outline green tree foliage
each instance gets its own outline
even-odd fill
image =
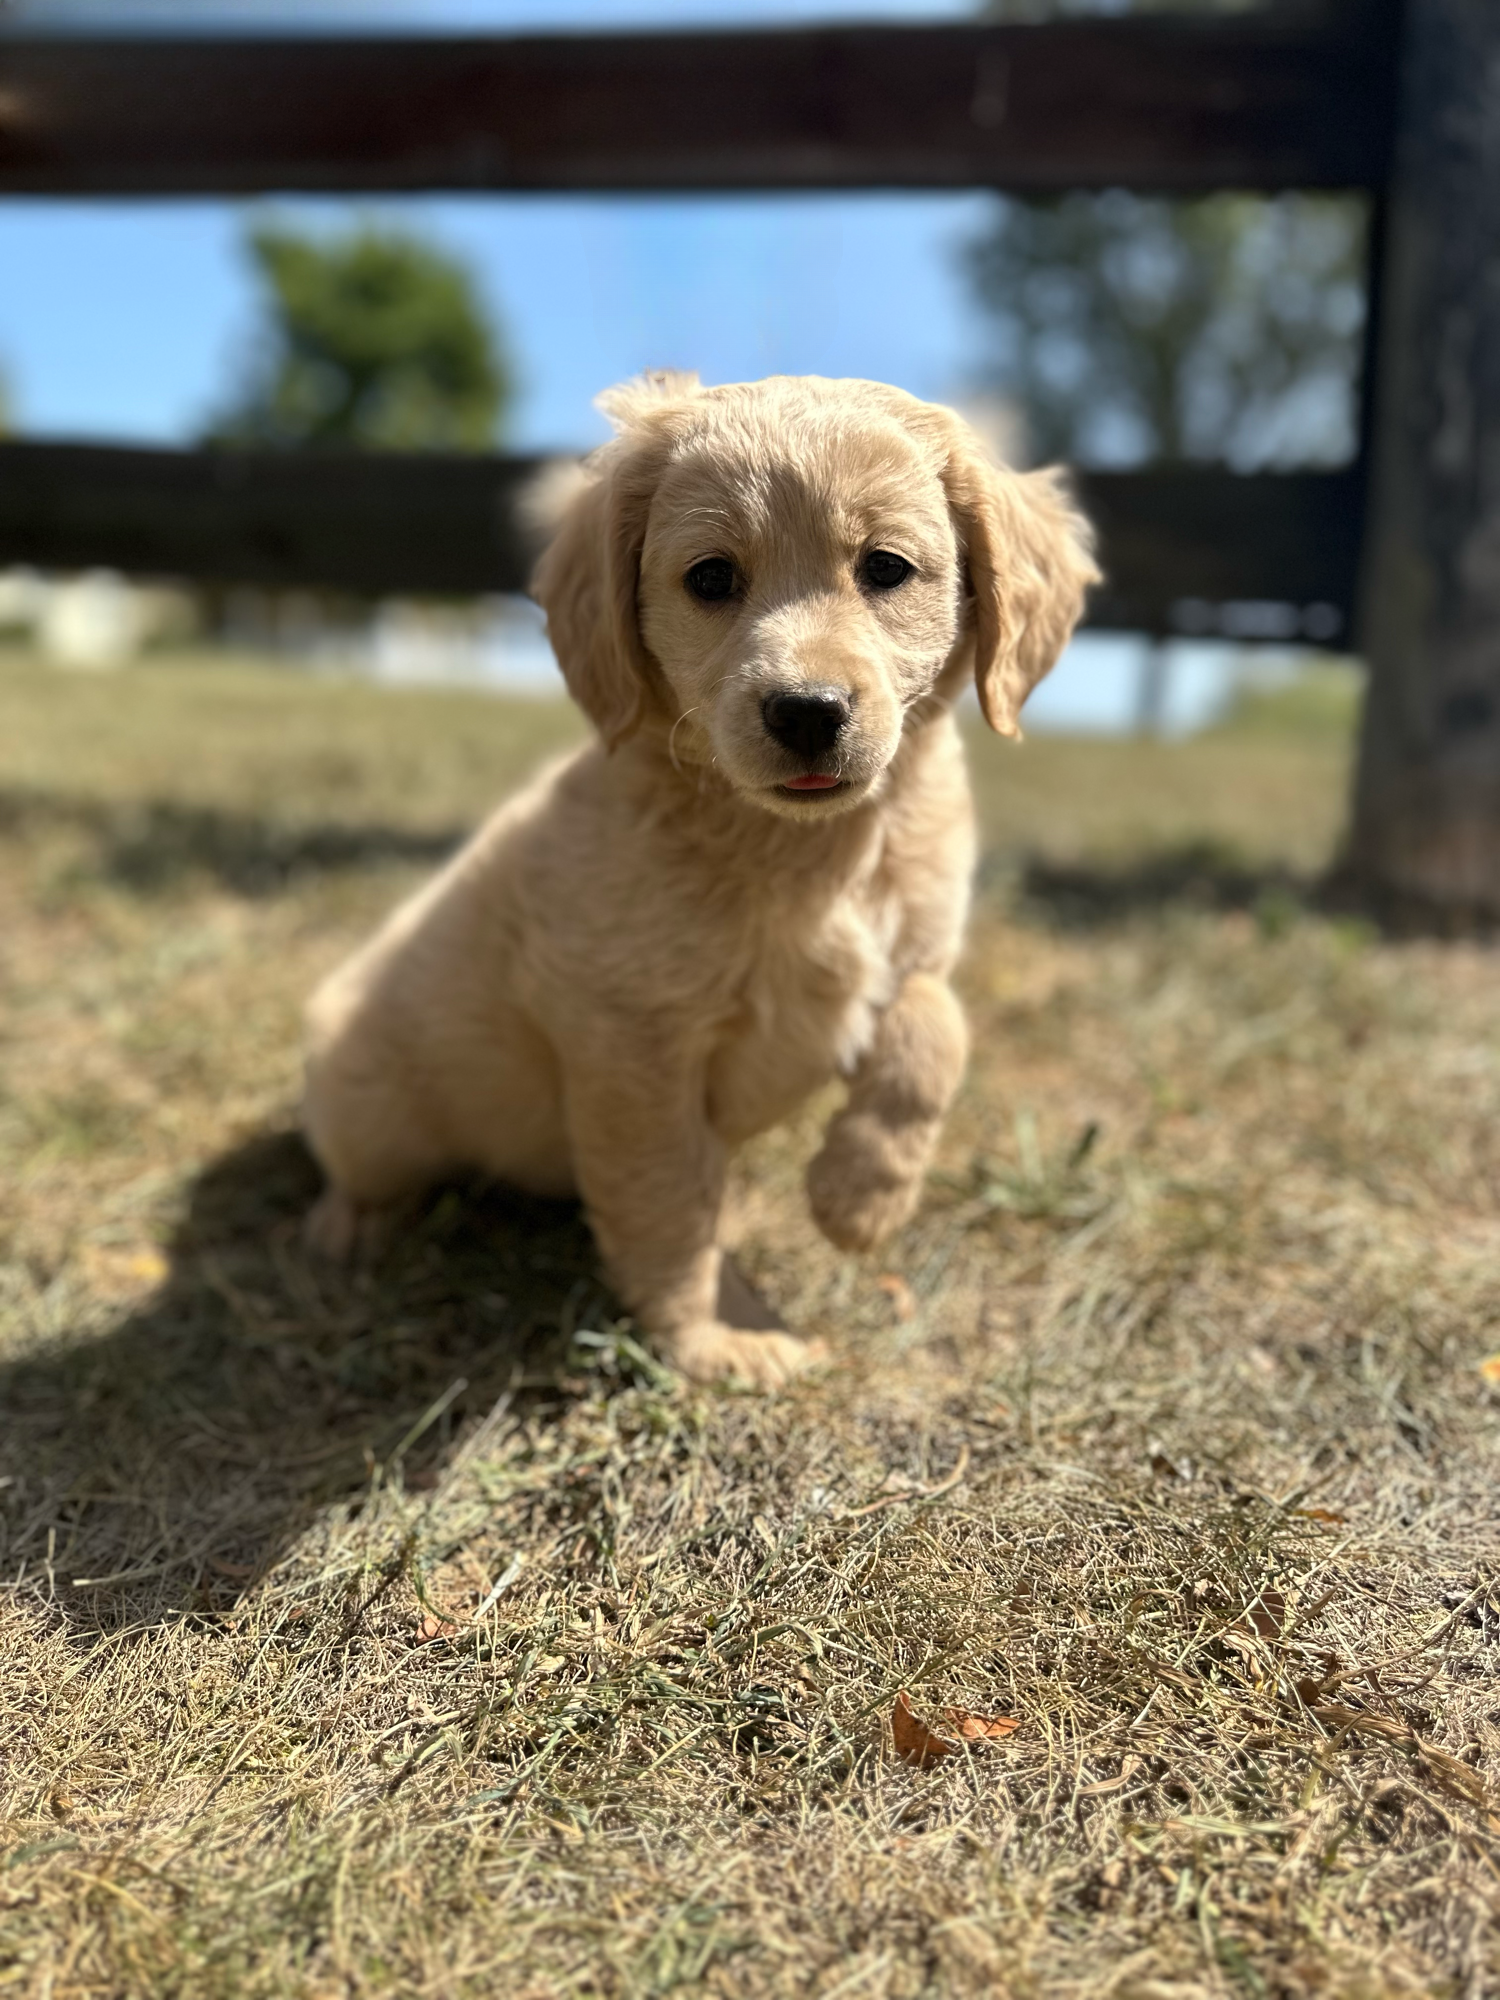
[[[244,389],[211,430],[219,441],[261,445],[478,450],[494,444],[511,391],[509,373],[469,272],[460,262],[406,232],[365,224],[334,234],[312,236],[271,221],[252,226],[246,242],[261,285],[264,318]]]
[[[1154,457],[1225,460],[1239,468],[1340,462],[1354,449],[1360,337],[1364,311],[1365,211],[1358,199],[1304,195],[1267,199],[1228,194],[1193,200],[1148,199],[1117,192],[1002,204],[995,225],[967,253],[975,289],[997,333],[992,382],[1021,408],[1033,456],[1126,464]],[[1009,21],[1120,13],[1234,13],[1252,11],[1265,0],[989,0],[982,13]]]
[[[1115,192],[1003,204],[994,227],[968,249],[971,275],[998,337],[992,379],[1021,406],[1032,453],[1096,463],[1131,463],[1149,458],[1222,459],[1239,468],[1340,462],[1353,452],[1363,290],[1365,215],[1359,200],[1322,194],[1263,198],[1228,194],[1178,201]]]

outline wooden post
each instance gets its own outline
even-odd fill
[[[1347,872],[1355,887],[1391,915],[1458,926],[1500,917],[1500,7],[1495,0],[1407,0],[1395,170],[1389,195],[1361,638],[1370,669]]]

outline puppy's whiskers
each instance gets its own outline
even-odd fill
[[[669,733],[668,748],[669,760],[678,774],[682,775],[682,767],[675,753],[675,739],[678,728],[693,714],[697,712],[698,704],[679,715]]]

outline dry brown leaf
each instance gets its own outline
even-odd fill
[[[901,1690],[897,1694],[891,1714],[891,1727],[897,1755],[904,1761],[924,1770],[944,1758],[956,1754],[960,1746],[949,1739],[936,1735],[912,1712],[907,1691]]]
[[[1294,1684],[1298,1698],[1311,1710],[1327,1696],[1343,1676],[1339,1673],[1336,1659],[1331,1656],[1325,1656],[1324,1672],[1318,1677],[1308,1676],[1297,1679]]]
[[[918,1302],[910,1285],[902,1275],[895,1273],[884,1273],[877,1280],[878,1288],[887,1296],[891,1303],[895,1319],[902,1323],[912,1321],[918,1310]]]
[[[1486,1358],[1478,1363],[1478,1371],[1485,1380],[1494,1383],[1500,1383],[1500,1352]]]
[[[429,1612],[423,1615],[416,1628],[415,1635],[416,1644],[425,1644],[445,1635],[457,1627],[458,1621]]]
[[[1286,1601],[1283,1593],[1274,1589],[1264,1589],[1257,1604],[1247,1608],[1245,1616],[1257,1636],[1264,1640],[1274,1640],[1282,1637],[1286,1621]]]
[[[973,1741],[1002,1739],[1011,1735],[1020,1727],[1019,1718],[1006,1715],[983,1716],[960,1709],[945,1710],[946,1717],[962,1738]]]

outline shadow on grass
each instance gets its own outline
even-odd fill
[[[240,895],[259,897],[280,893],[296,880],[313,874],[350,870],[390,862],[428,865],[444,861],[471,830],[461,826],[424,831],[387,825],[331,822],[300,824],[264,815],[155,800],[119,804],[11,789],[0,791],[0,836],[54,828],[81,833],[97,845],[93,869],[106,880],[143,893],[165,891],[186,880],[207,876]]]
[[[1070,930],[1100,930],[1146,915],[1159,917],[1174,912],[1248,912],[1266,937],[1278,936],[1303,916],[1317,915],[1393,940],[1420,939],[1493,943],[1500,934],[1500,920],[1487,904],[1440,905],[1369,882],[1342,858],[1321,874],[1303,873],[1284,866],[1252,866],[1231,849],[1212,842],[1196,842],[1159,850],[1116,864],[1058,862],[1039,857],[989,856],[980,880],[1020,912]]]
[[[357,1493],[436,1403],[448,1399],[401,1460],[408,1487],[432,1483],[459,1422],[489,1409],[507,1388],[544,1407],[576,1391],[574,1331],[614,1317],[588,1230],[576,1205],[543,1203],[494,1189],[450,1189],[436,1194],[376,1270],[348,1275],[321,1268],[300,1247],[300,1221],[320,1179],[299,1137],[285,1132],[255,1139],[212,1163],[196,1181],[159,1288],[110,1330],[64,1341],[0,1369],[0,1452],[10,1533],[3,1572],[50,1596],[71,1629],[88,1633],[144,1625],[176,1612],[220,1613],[280,1558],[322,1505]]]
[[[1196,911],[1250,911],[1271,930],[1300,914],[1321,906],[1321,888],[1315,878],[1301,876],[1284,867],[1249,865],[1231,850],[1214,843],[1197,842],[1159,850],[1118,865],[1055,862],[1031,856],[1012,879],[1022,908],[1070,929],[1096,929],[1119,923],[1141,914],[1160,914],[1174,907]]]

